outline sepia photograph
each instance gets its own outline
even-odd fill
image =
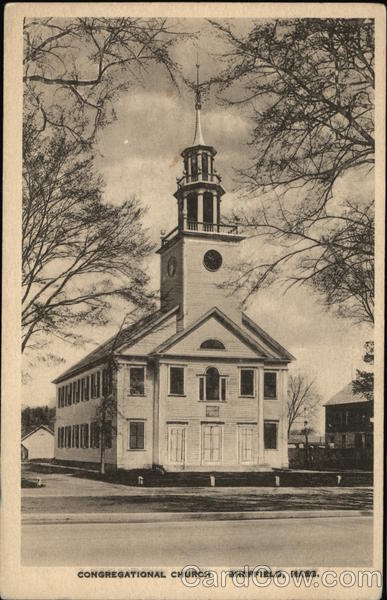
[[[5,101],[5,202],[3,302],[7,356],[3,356],[2,449],[5,496],[2,518],[2,548],[15,543],[2,568],[3,598],[336,598],[381,598],[382,590],[383,355],[385,16],[382,6],[331,4],[243,4],[233,8],[225,3],[31,4],[6,8],[6,75],[11,86]]]

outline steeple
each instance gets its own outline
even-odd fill
[[[200,66],[197,62],[196,66],[197,72],[197,78],[195,94],[195,104],[196,116],[195,131],[194,138],[192,146],[205,145],[202,133],[201,126],[201,117],[200,113],[202,105],[201,102],[201,93],[200,89],[199,72]]]

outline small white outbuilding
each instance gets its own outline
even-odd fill
[[[38,459],[50,459],[54,458],[54,432],[48,427],[44,425],[40,425],[22,438],[22,457],[29,460]]]

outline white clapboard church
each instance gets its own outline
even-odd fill
[[[57,393],[57,411],[55,431],[55,458],[66,462],[98,463],[100,455],[99,426],[96,419],[102,395],[110,384],[117,408],[105,432],[105,458],[107,467],[129,470],[161,466],[168,471],[255,471],[288,466],[286,401],[287,397],[287,369],[293,356],[241,310],[237,296],[221,285],[229,275],[229,268],[238,261],[238,254],[244,239],[237,227],[221,223],[221,204],[224,190],[215,168],[216,149],[204,141],[200,121],[201,101],[199,85],[196,92],[196,123],[193,143],[182,152],[183,176],[176,182],[177,226],[161,239],[160,256],[161,284],[160,309],[122,330],[119,337],[107,341],[56,379]],[[116,368],[109,384],[106,365],[114,346]]]

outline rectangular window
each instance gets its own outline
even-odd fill
[[[79,441],[80,443],[79,436],[79,425],[74,425],[73,428],[73,447],[78,448],[79,448]]]
[[[60,430],[61,431],[60,436],[60,447],[63,448],[64,446],[65,430],[65,428],[63,427],[61,427]]]
[[[99,448],[100,444],[100,430],[99,423],[97,422],[92,422],[90,425],[90,447],[93,448]]]
[[[222,430],[220,425],[204,425],[202,435],[202,457],[203,463],[208,464],[220,463],[222,460]]]
[[[66,390],[65,386],[62,386],[61,389],[61,407],[64,407],[65,405],[65,392],[66,394],[65,390]]]
[[[96,375],[95,373],[91,375],[91,399],[96,398]]]
[[[256,427],[253,425],[240,425],[238,431],[239,440],[238,438],[239,456],[239,462],[243,464],[244,463],[253,463],[254,457],[254,442],[256,438]]]
[[[61,389],[59,386],[57,389],[57,407],[60,408],[61,404],[60,405],[61,395]]]
[[[76,383],[76,402],[78,403],[80,402],[81,390],[81,381],[79,378]]]
[[[57,437],[58,435],[57,441],[57,445],[59,449],[61,446],[61,430],[60,426],[57,430]]]
[[[204,399],[204,377],[200,377],[199,380],[199,400],[203,401]]]
[[[81,381],[81,401],[84,401],[85,399],[85,378],[82,378]]]
[[[130,395],[137,396],[143,396],[145,393],[145,367],[130,367]]]
[[[76,402],[76,397],[77,383],[75,380],[72,384],[72,399],[74,405]]]
[[[265,372],[264,375],[264,398],[271,399],[276,399],[277,397],[277,374],[272,372]]]
[[[99,398],[100,396],[101,382],[100,371],[97,371],[96,376],[96,397]]]
[[[71,448],[71,426],[66,426],[65,429],[65,447],[67,448]]]
[[[81,425],[81,447],[84,448],[88,448],[89,446],[89,425],[86,423]]]
[[[129,450],[144,450],[145,447],[144,442],[144,431],[145,421],[130,421],[129,426]]]
[[[90,397],[90,377],[88,374],[85,379],[85,400],[88,401]]]
[[[226,400],[226,378],[221,377],[221,400],[224,401]]]
[[[254,395],[254,369],[240,369],[240,396],[244,396],[253,397]]]
[[[67,387],[67,391],[66,404],[68,406],[72,404],[72,385],[71,383],[66,386]]]
[[[171,366],[169,369],[169,395],[184,395],[184,367],[177,367]]]
[[[108,395],[108,391],[107,378],[108,373],[107,369],[103,369],[102,372],[102,396],[105,397]]]
[[[276,422],[264,421],[264,448],[267,450],[277,449],[277,435],[278,423]]]

